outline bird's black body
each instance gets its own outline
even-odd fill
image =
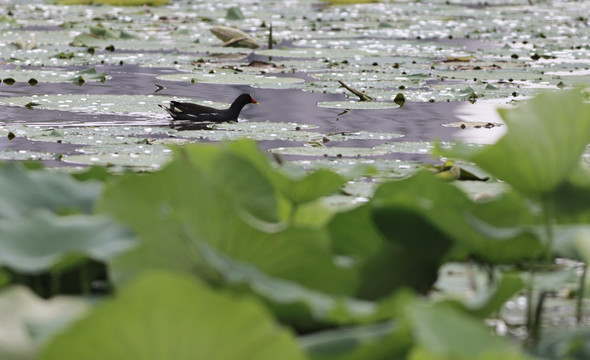
[[[172,116],[173,120],[188,120],[194,122],[225,122],[235,120],[237,119],[243,107],[250,103],[259,104],[250,94],[240,94],[228,109],[221,110],[192,103],[170,101],[169,107],[162,105],[158,105],[164,109]]]

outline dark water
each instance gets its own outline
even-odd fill
[[[343,115],[339,115],[343,110],[316,107],[316,103],[322,101],[337,101],[346,100],[343,94],[325,94],[311,93],[295,89],[264,89],[241,85],[191,84],[187,82],[177,82],[156,80],[157,75],[176,72],[173,69],[147,68],[134,65],[121,66],[95,66],[96,70],[107,72],[112,78],[104,83],[96,82],[88,82],[81,86],[67,83],[46,83],[33,86],[20,83],[10,86],[2,84],[0,90],[0,97],[40,94],[110,94],[147,95],[153,94],[156,89],[155,82],[166,87],[156,95],[186,97],[231,103],[240,93],[250,92],[261,105],[245,107],[240,117],[249,121],[293,122],[318,125],[323,133],[358,131],[386,132],[402,134],[403,138],[388,141],[429,141],[433,139],[451,140],[458,129],[442,127],[442,123],[458,121],[454,114],[459,106],[464,106],[464,103],[406,103],[403,108],[380,110],[353,110]],[[29,123],[54,125],[102,125],[107,124],[118,125],[125,124],[130,125],[153,124],[153,119],[130,118],[126,116],[79,113],[17,107],[0,106],[2,124]],[[12,141],[0,141],[0,150],[10,149],[70,153],[79,146],[28,141],[24,139],[16,139]],[[348,140],[344,142],[329,142],[326,146],[370,147],[385,142],[376,140]],[[264,149],[280,146],[301,146],[296,142],[262,141],[259,146]],[[409,154],[396,154],[396,159],[425,161],[429,159],[427,155]],[[167,121],[162,121],[161,126],[171,126]]]

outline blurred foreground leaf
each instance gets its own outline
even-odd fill
[[[262,305],[250,298],[233,297],[228,294],[214,290],[190,276],[165,272],[149,272],[119,291],[117,296],[101,304],[86,317],[58,336],[44,350],[42,360],[60,359],[109,359],[113,360],[142,359],[180,360],[187,359],[250,359],[254,360],[275,359],[302,359],[306,358],[290,333],[276,324]]]
[[[244,287],[249,288],[252,293],[257,295],[272,306],[278,319],[291,325],[300,330],[304,330],[313,327],[316,323],[331,324],[350,324],[357,323],[361,319],[372,316],[377,309],[376,305],[372,302],[354,299],[349,297],[331,295],[320,291],[308,289],[294,282],[283,280],[266,275],[251,264],[243,263],[219,254],[209,247],[205,242],[198,245],[203,255],[203,259],[209,267],[209,271],[214,271],[218,273],[220,282],[226,287],[240,290]]]
[[[407,316],[411,322],[415,339],[417,345],[408,358],[414,360],[438,359],[442,360],[453,359],[457,360],[488,359],[525,359],[529,358],[520,354],[517,347],[510,344],[503,338],[493,335],[480,320],[475,319],[446,304],[427,305],[417,302],[408,306]]]
[[[329,226],[333,239],[334,247],[337,252],[356,259],[363,277],[359,297],[378,298],[402,286],[408,286],[425,293],[436,279],[439,266],[451,256],[463,257],[471,255],[488,262],[499,263],[526,260],[542,249],[535,229],[524,227],[505,228],[493,226],[488,222],[498,217],[490,208],[480,212],[480,205],[471,201],[461,190],[427,171],[422,171],[407,179],[386,183],[380,186],[367,204],[353,210],[336,215]],[[493,209],[493,200],[485,205]],[[362,242],[358,241],[359,236],[363,238]]]
[[[478,150],[459,145],[448,151],[440,151],[446,156],[462,158],[474,162],[480,167],[491,174],[509,183],[523,193],[533,197],[541,197],[554,191],[572,172],[578,165],[582,154],[590,140],[590,104],[584,103],[582,95],[578,89],[541,94],[514,109],[500,109],[499,112],[510,130],[494,145]]]
[[[351,295],[357,283],[355,270],[337,265],[329,247],[327,234],[323,230],[300,227],[290,224],[287,217],[293,204],[280,194],[282,188],[294,182],[270,166],[268,161],[256,148],[252,141],[242,141],[221,146],[202,145],[185,147],[177,151],[174,160],[161,171],[151,174],[129,174],[107,188],[99,208],[135,230],[140,237],[141,246],[112,263],[111,270],[115,281],[121,282],[146,269],[163,268],[180,270],[196,274],[209,281],[215,280],[209,272],[198,244],[205,241],[213,250],[242,262],[251,263],[267,275],[294,282],[300,285],[332,294]],[[307,200],[318,194],[317,189],[304,190],[305,186],[303,181],[302,190],[296,192],[296,199]]]
[[[300,338],[300,342],[313,359],[346,360],[387,359],[405,359],[407,353],[413,342],[408,328],[390,320],[382,323],[330,330],[309,335]]]
[[[543,339],[535,348],[533,352],[536,355],[545,359],[586,359],[590,358],[590,331],[586,328],[573,329],[569,328],[554,328],[547,330],[547,333]]]
[[[8,219],[0,219],[0,264],[22,273],[33,274],[46,271],[70,255],[83,255],[96,260],[106,261],[119,255],[136,245],[135,237],[129,230],[117,224],[107,217],[83,215],[58,216],[45,210],[29,212],[28,216]]]
[[[71,211],[90,213],[101,190],[101,185],[97,182],[78,182],[67,174],[45,171],[26,171],[19,163],[8,163],[0,166],[0,218],[8,218],[26,214],[30,211],[42,208],[56,212]]]

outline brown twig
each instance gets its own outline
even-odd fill
[[[349,86],[342,81],[338,80],[338,81],[342,87],[346,88],[347,90],[351,92],[355,95],[359,97],[360,101],[364,101],[366,102],[373,101],[374,99],[368,95]]]

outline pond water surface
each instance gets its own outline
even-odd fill
[[[431,140],[459,140],[470,143],[493,143],[505,130],[494,108],[513,104],[546,89],[557,90],[588,78],[588,27],[583,18],[575,18],[588,4],[564,1],[531,5],[501,2],[443,1],[420,2],[404,1],[337,6],[313,1],[204,2],[178,1],[159,7],[61,6],[38,0],[7,2],[0,27],[3,42],[0,47],[0,107],[3,113],[0,130],[13,140],[0,140],[1,159],[39,158],[54,165],[77,164],[111,164],[105,158],[96,163],[75,155],[91,144],[96,155],[144,154],[154,140],[160,145],[251,137],[259,141],[260,147],[283,155],[286,159],[357,158],[394,159],[402,161],[438,162],[428,155]],[[192,131],[196,127],[174,124],[156,103],[176,99],[225,106],[243,92],[251,93],[261,105],[245,107],[240,117],[243,126],[211,130],[210,134]],[[261,45],[259,49],[221,47],[222,41],[213,35],[214,27],[239,28]],[[88,141],[106,131],[105,127],[128,128],[125,135],[111,131],[125,149],[103,148],[104,140]],[[366,105],[336,82],[342,81],[378,100]],[[309,136],[294,136],[288,124],[314,134]],[[251,61],[269,61],[269,68],[249,67]],[[227,9],[237,6],[244,17],[232,18]],[[279,124],[261,134],[257,123]],[[394,104],[394,99],[401,94],[407,99],[401,108]],[[78,140],[64,138],[78,130]],[[136,141],[142,149],[129,148]],[[163,160],[153,160],[157,169]],[[314,152],[308,151],[311,146],[321,148]],[[76,84],[81,76],[84,84]]]

